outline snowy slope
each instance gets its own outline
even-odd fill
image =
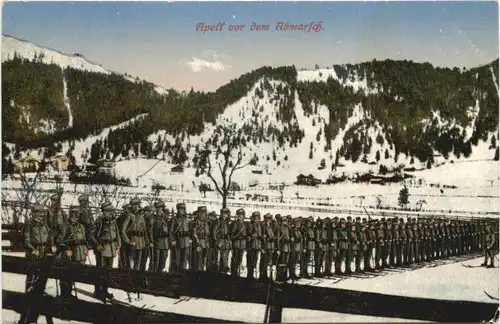
[[[63,68],[71,68],[106,74],[112,73],[113,72],[87,59],[80,54],[68,54],[55,50],[42,47],[23,40],[18,39],[12,36],[2,35],[2,44],[1,48],[2,56],[2,62],[12,59],[15,54],[29,60],[34,60],[36,58],[42,62],[48,64],[55,64]],[[167,90],[160,86],[155,86],[155,90],[160,94],[164,94],[168,92]],[[135,82],[135,78],[127,77],[130,81]]]
[[[400,273],[391,273],[385,276],[369,279],[349,278],[333,285],[331,280],[326,280],[317,286],[332,287],[361,291],[366,291],[403,296],[452,300],[461,300],[492,303],[492,301],[484,294],[484,290],[497,297],[499,281],[498,269],[464,268],[458,263],[433,268],[421,269]],[[265,310],[265,305],[227,302],[202,299],[194,299],[184,302],[178,302],[174,299],[143,295],[143,300],[136,303],[139,307],[143,305],[155,305],[154,310],[172,312],[183,314],[219,318],[229,320],[249,322],[262,322]],[[283,322],[421,322],[404,319],[375,317],[296,309],[283,309]],[[24,276],[5,273],[3,279],[4,289],[18,291],[24,287]],[[4,310],[2,314],[4,318],[13,321],[19,318],[19,314]],[[49,280],[47,286],[47,294],[56,295],[55,280]],[[117,290],[109,289],[117,299],[125,301],[127,293]],[[78,283],[79,288],[92,292],[94,286]],[[475,265],[483,260],[479,258],[463,263]],[[96,264],[92,254],[86,263]],[[494,314],[484,314],[485,321],[492,318]],[[84,300],[95,302],[94,299],[78,296]],[[115,258],[115,268],[118,260]]]

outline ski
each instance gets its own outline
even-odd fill
[[[114,298],[107,298],[104,300],[100,298],[97,298],[94,294],[80,288],[76,288],[75,291],[76,293],[81,294],[86,296],[100,301],[104,303],[108,303],[118,305],[129,307],[131,306],[133,307],[137,307],[136,305],[126,302],[118,300]],[[154,307],[154,305],[150,307],[150,308]]]
[[[174,305],[179,303],[188,301],[192,298],[191,297],[185,296],[180,298],[178,298],[180,299],[175,302],[174,301]]]
[[[475,268],[484,267],[481,265],[469,265],[463,264],[461,265],[467,268]]]
[[[323,280],[319,280],[310,284],[313,285],[314,285],[314,286],[319,284],[323,282]]]
[[[156,306],[154,305],[149,305],[149,306],[146,304],[145,304],[140,308],[144,309],[149,310],[154,308]]]
[[[491,295],[484,290],[483,291],[489,298],[493,300],[497,300],[498,302],[499,298],[497,298]]]

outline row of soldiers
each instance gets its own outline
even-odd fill
[[[32,219],[25,228],[27,255],[31,257],[42,257],[48,254],[60,253],[62,257],[74,262],[85,263],[89,249],[94,251],[97,266],[112,267],[117,252],[119,267],[145,271],[209,271],[241,275],[243,256],[246,256],[247,278],[255,278],[257,271],[260,279],[270,278],[274,268],[278,271],[277,278],[293,279],[348,274],[354,272],[379,271],[385,268],[398,267],[485,250],[484,266],[493,267],[498,238],[498,225],[494,227],[489,222],[478,220],[456,221],[408,218],[407,220],[395,218],[370,219],[332,218],[317,219],[266,214],[262,217],[258,211],[252,213],[247,223],[245,209],[238,209],[234,221],[228,208],[222,208],[218,217],[215,212],[208,213],[206,206],[199,206],[189,219],[184,202],[176,205],[176,215],[171,215],[163,201],[157,201],[154,205],[141,208],[141,201],[135,197],[122,209],[122,213],[117,215],[111,203],[105,202],[101,207],[102,216],[94,218],[88,204],[89,198],[84,195],[79,198],[79,206],[71,206],[68,218],[60,207],[60,196],[54,195],[48,210],[38,204],[34,206]],[[95,295],[100,298],[111,298],[104,283],[96,283]],[[71,283],[64,279],[61,283],[61,295],[71,297]],[[33,275],[27,279],[27,287],[32,279]],[[167,268],[169,253],[170,263]]]

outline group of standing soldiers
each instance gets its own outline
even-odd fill
[[[70,206],[69,217],[60,208],[60,195],[51,196],[51,206],[47,209],[39,204],[32,207],[33,215],[24,230],[27,257],[40,258],[52,254],[58,254],[72,262],[85,263],[88,257],[88,251],[93,249],[96,259],[96,267],[112,267],[117,252],[119,267],[141,271],[172,272],[189,270],[241,274],[243,258],[246,254],[247,278],[266,279],[273,275],[273,268],[277,271],[276,278],[293,279],[348,274],[355,272],[372,272],[476,252],[485,251],[485,260],[483,266],[494,267],[494,258],[498,243],[498,224],[483,220],[457,220],[384,218],[378,219],[327,218],[317,219],[266,214],[262,217],[258,211],[252,213],[247,223],[245,209],[238,209],[234,221],[228,208],[222,208],[219,217],[202,205],[189,218],[184,203],[177,203],[176,214],[170,213],[163,201],[156,201],[154,205],[141,208],[141,199],[134,198],[122,208],[122,213],[118,215],[109,201],[101,205],[102,215],[94,220],[86,194],[79,197],[79,206]],[[100,298],[112,298],[105,283],[96,283],[94,295]],[[60,286],[62,297],[71,297],[71,282],[62,279]],[[35,273],[27,275],[27,289],[32,283]],[[166,264],[170,253],[170,262]]]

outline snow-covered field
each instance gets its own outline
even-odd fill
[[[394,273],[370,279],[350,278],[335,284],[326,280],[317,286],[345,288],[352,290],[376,292],[402,296],[484,302],[492,302],[482,291],[486,291],[494,296],[498,296],[499,278],[498,268],[492,269],[462,267],[460,263],[456,263],[432,268],[424,268],[408,272]],[[144,304],[155,305],[154,310],[206,317],[213,317],[229,320],[251,322],[262,322],[264,315],[265,305],[216,301],[200,299],[173,304],[178,300],[145,295],[141,302],[137,302],[137,307]],[[284,309],[283,316],[283,322],[393,322],[397,321],[420,322],[403,319],[374,317],[296,309]],[[25,276],[7,273],[3,273],[3,289],[18,291],[23,291]],[[3,310],[2,315],[4,322],[15,322],[20,316],[14,312]],[[55,280],[49,280],[47,286],[47,294],[56,295]],[[110,291],[119,300],[126,301],[126,292],[112,289]],[[476,265],[482,262],[482,257],[464,262],[464,264]],[[92,292],[94,286],[78,283],[79,288]],[[80,299],[97,302],[93,299],[79,294]],[[484,319],[489,320],[494,314],[484,314]],[[94,264],[94,257],[90,257],[88,262]],[[19,252],[7,254],[20,256]]]

